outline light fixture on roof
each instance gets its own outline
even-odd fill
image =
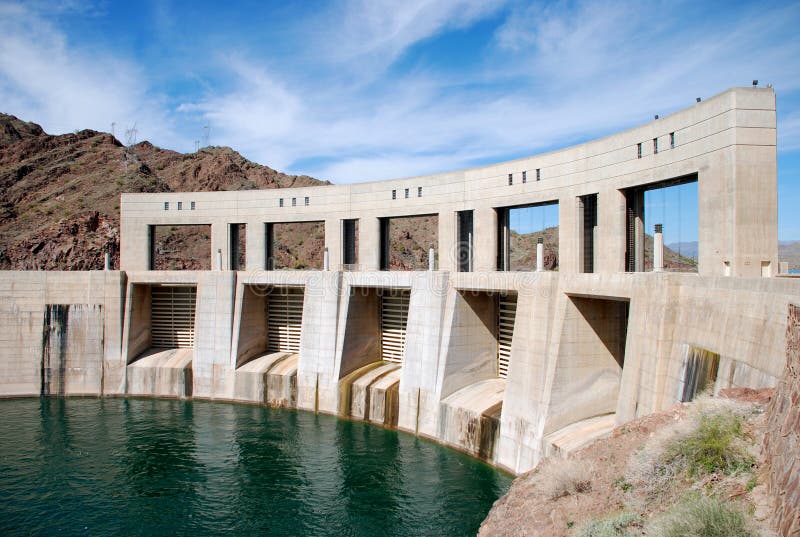
[[[753,87],[757,87],[758,85],[758,80],[756,79],[755,78],[752,82]]]
[[[659,119],[659,115],[657,113],[654,117],[655,120],[658,120]]]
[[[701,102],[701,98],[699,97],[697,97],[696,100],[697,103],[700,103]]]

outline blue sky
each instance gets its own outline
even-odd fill
[[[347,0],[339,2],[157,2],[0,1],[0,110],[40,124],[51,134],[85,128],[109,131],[114,121],[118,138],[135,122],[139,139],[188,153],[203,136],[203,125],[210,125],[209,144],[231,146],[250,159],[290,173],[303,173],[340,183],[399,177],[461,168],[525,156],[573,144],[624,129],[694,104],[695,97],[708,97],[732,86],[773,83],[778,99],[779,179],[779,233],[781,240],[800,239],[800,37],[800,2],[548,2],[445,0]]]

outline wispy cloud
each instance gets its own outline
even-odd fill
[[[41,12],[26,5],[13,3],[0,3],[0,97],[4,110],[41,124],[50,132],[66,132],[86,128],[109,131],[113,121],[122,127],[136,123],[150,135],[171,144],[180,141],[170,126],[170,115],[163,103],[163,97],[150,91],[145,71],[135,63],[101,51],[83,49],[70,42],[61,30]],[[70,3],[56,5],[57,10],[74,10]]]
[[[324,12],[311,23],[316,37],[313,41],[317,57],[344,67],[349,72],[358,72],[366,76],[379,75],[411,46],[445,31],[467,27],[502,8],[507,0],[496,0],[489,2],[478,0],[409,0],[402,2],[390,0],[347,0]]]
[[[108,129],[111,121],[126,125],[138,120],[141,134],[158,144],[187,151],[205,123],[211,124],[213,144],[234,146],[249,158],[291,172],[309,174],[339,182],[376,179],[455,169],[530,154],[612,132],[692,104],[696,96],[706,97],[733,85],[744,85],[754,78],[775,83],[781,108],[780,150],[798,150],[796,112],[800,99],[800,38],[795,30],[800,20],[800,4],[733,6],[721,10],[701,2],[604,2],[574,1],[550,3],[412,0],[400,3],[383,0],[345,0],[280,19],[276,5],[263,9],[271,25],[263,30],[274,39],[236,37],[235,45],[221,46],[213,15],[195,33],[214,32],[214,46],[173,44],[185,54],[189,49],[199,61],[144,59],[115,50],[98,50],[66,30],[63,18],[47,15],[44,8],[0,1],[0,97],[6,109],[60,132],[86,127]],[[166,52],[172,48],[169,39],[185,39],[171,9],[151,12],[153,37]],[[68,2],[59,9],[75,10]]]

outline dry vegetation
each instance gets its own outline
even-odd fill
[[[678,405],[669,411],[646,416],[616,429],[609,438],[597,441],[568,459],[547,458],[533,471],[517,479],[507,495],[498,500],[481,528],[480,535],[611,537],[616,536],[686,536],[719,537],[773,536],[766,520],[769,508],[760,471],[762,463],[758,449],[764,420],[765,404],[763,393],[744,392],[750,402],[721,398],[701,397],[693,403]]]

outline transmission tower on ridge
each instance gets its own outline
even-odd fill
[[[125,134],[126,138],[126,145],[131,146],[136,144],[137,130],[136,125],[136,121],[132,128],[126,130]]]
[[[134,162],[138,160],[132,146],[136,144],[137,132],[136,123],[135,121],[133,127],[125,130],[126,145],[123,154],[123,163],[125,171],[127,172],[128,164],[129,161]]]

